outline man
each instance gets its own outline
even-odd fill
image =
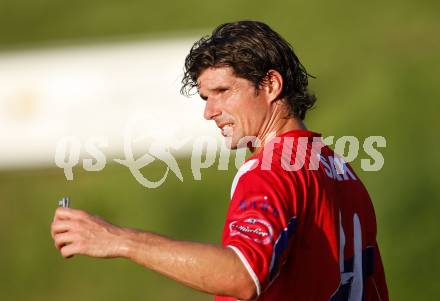
[[[56,246],[65,258],[78,254],[96,257],[124,257],[196,289],[216,295],[216,300],[340,300],[389,300],[381,259],[376,241],[376,224],[374,212],[368,193],[351,168],[322,143],[319,134],[307,131],[303,122],[306,112],[314,105],[315,97],[307,92],[308,75],[288,43],[265,24],[251,20],[220,25],[212,34],[195,43],[186,59],[182,93],[188,93],[194,87],[206,102],[204,118],[215,121],[231,148],[249,147],[254,153],[239,170],[232,184],[230,205],[224,228],[221,246],[174,240],[152,233],[115,226],[84,211],[62,208],[57,209],[52,226],[52,234]]]

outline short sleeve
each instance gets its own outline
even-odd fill
[[[237,174],[239,178],[234,180],[235,188],[233,184],[232,197],[225,225],[223,237],[223,244],[233,250],[243,263],[255,283],[258,296],[265,290],[276,277],[285,261],[297,223],[296,216],[292,204],[292,196],[283,185],[282,177],[278,176],[272,171],[252,170],[241,175]]]

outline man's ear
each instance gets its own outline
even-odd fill
[[[263,84],[262,89],[264,89],[266,94],[267,94],[269,102],[273,102],[279,99],[283,88],[283,79],[281,75],[277,70],[272,69],[267,72],[266,77],[263,81],[262,86]]]

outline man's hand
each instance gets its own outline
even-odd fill
[[[96,257],[107,258],[111,258],[120,256],[120,250],[122,246],[121,240],[123,229],[111,224],[99,217],[90,214],[84,211],[67,208],[58,208],[55,213],[54,219],[51,226],[51,235],[54,240],[56,248],[60,251],[63,257],[68,258],[78,254]]]

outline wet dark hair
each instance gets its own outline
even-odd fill
[[[309,75],[293,51],[292,46],[266,24],[258,21],[240,21],[232,23],[226,23],[219,26],[212,32],[211,36],[206,36],[195,42],[185,60],[184,73],[182,84],[181,93],[187,96],[192,95],[193,88],[197,88],[197,79],[204,70],[210,67],[231,67],[236,76],[249,80],[254,84],[257,90],[268,78],[268,70],[277,70],[283,78],[283,87],[279,98],[285,99],[290,115],[304,119],[307,111],[315,105],[316,97],[307,90]]]

